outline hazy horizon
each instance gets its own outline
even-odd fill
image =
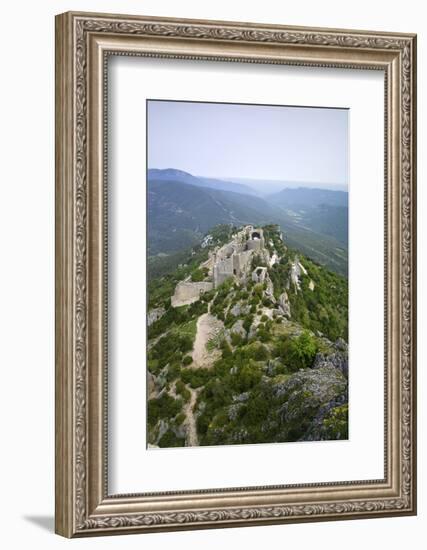
[[[170,166],[165,168],[161,168],[157,167],[149,167],[149,170],[180,170],[198,178],[215,179],[225,182],[237,183],[246,185],[261,194],[271,194],[284,189],[295,189],[299,188],[314,189],[348,192],[348,186],[339,184],[330,184],[325,182],[305,181],[299,181],[277,180],[258,178],[243,178],[231,176],[227,177],[219,177],[212,175],[196,174]],[[264,182],[264,189],[260,190],[261,189],[254,184]]]
[[[162,170],[170,168],[184,171],[196,176],[245,184],[259,191],[254,184],[260,181],[264,183],[262,192],[274,192],[284,188],[307,187],[346,191],[348,186],[348,110],[322,108],[210,103],[177,101],[147,100],[148,167]]]

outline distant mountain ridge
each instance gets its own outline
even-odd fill
[[[159,254],[173,254],[196,245],[213,226],[223,224],[238,226],[246,224],[279,224],[285,233],[290,244],[318,262],[341,274],[347,275],[348,265],[347,251],[348,245],[348,196],[347,192],[307,188],[285,189],[278,193],[264,197],[242,192],[242,185],[236,191],[234,186],[239,184],[208,178],[200,178],[179,170],[171,169],[164,170],[152,169],[148,171],[148,227],[149,231],[148,252],[149,256],[155,256]]]
[[[229,191],[242,194],[257,195],[257,193],[249,186],[242,184],[219,179],[196,176],[184,171],[172,168],[164,169],[159,169],[153,168],[148,170],[148,179],[150,180],[177,181],[200,187]]]
[[[211,227],[221,224],[241,225],[248,223],[266,223],[280,220],[281,212],[263,199],[249,195],[245,195],[233,192],[200,187],[178,181],[149,179],[148,199],[149,254],[153,255],[159,252],[168,253],[195,245]]]
[[[287,208],[296,207],[300,208],[309,207],[315,207],[323,205],[348,207],[348,193],[344,191],[304,187],[297,188],[286,188],[276,193],[269,195],[266,199],[276,204]]]

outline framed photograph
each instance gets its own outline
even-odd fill
[[[67,12],[56,17],[56,533],[68,537],[406,515],[416,514],[416,425],[415,421],[416,307],[416,36],[408,34],[324,29]]]

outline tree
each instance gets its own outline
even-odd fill
[[[191,275],[191,280],[194,282],[200,282],[204,280],[205,276],[205,274],[202,269],[197,269],[193,271]]]
[[[300,336],[289,341],[288,348],[288,356],[290,365],[294,370],[310,367],[312,364],[317,351],[317,344],[313,336],[308,331],[304,331]]]

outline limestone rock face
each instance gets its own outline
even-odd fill
[[[338,350],[347,352],[348,350],[348,345],[343,338],[338,338],[336,342],[335,341],[335,346]]]
[[[244,392],[240,394],[238,394],[233,396],[233,402],[239,403],[247,401],[249,397],[249,392]]]
[[[289,318],[291,317],[291,311],[289,299],[287,294],[285,290],[280,296],[278,301],[279,305],[279,308],[285,317]]]
[[[157,446],[159,441],[168,430],[169,428],[169,422],[165,420],[161,419],[158,424],[158,430],[157,437],[155,443]]]
[[[226,420],[220,414],[209,428],[209,433],[212,443],[233,444],[244,442],[258,442],[261,433],[267,437],[274,435],[274,441],[296,441],[348,439],[348,403],[347,380],[338,368],[328,366],[317,369],[303,369],[293,374],[276,374],[276,364],[272,361],[268,368],[271,372],[263,375],[257,387],[256,397],[249,391],[233,396],[232,402],[225,410]],[[259,420],[255,423],[247,417],[249,412]]]
[[[239,335],[243,338],[246,338],[246,331],[243,326],[243,320],[240,319],[234,323],[230,330],[230,333],[234,333]]]
[[[278,414],[282,423],[286,430],[286,437],[292,439],[297,433],[300,440],[307,440],[317,427],[317,435],[321,432],[320,428],[327,413],[339,405],[345,405],[348,399],[347,390],[347,381],[341,371],[331,365],[311,369],[303,369],[294,374],[286,381],[276,385],[274,389],[275,396],[283,400],[283,405],[278,409]],[[334,439],[326,429],[321,439]]]
[[[274,286],[270,278],[268,276],[266,283],[267,281],[267,287],[265,291],[265,295],[270,298],[273,298],[274,292]]]
[[[337,369],[347,378],[348,376],[348,351],[337,351],[330,354],[326,354],[318,353],[315,358],[312,368],[315,369],[320,369],[326,367],[333,367]]]
[[[150,326],[164,315],[165,312],[165,308],[161,307],[153,309],[151,309],[148,313],[147,318],[147,322],[148,326]]]
[[[249,313],[250,307],[246,305],[242,305],[241,303],[237,303],[230,309],[230,313],[234,316],[237,317],[241,315],[245,315]]]
[[[150,399],[156,396],[157,392],[156,385],[156,377],[151,373],[147,370],[147,377],[148,391],[149,399]]]

